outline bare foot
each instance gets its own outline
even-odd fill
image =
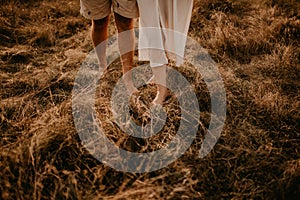
[[[152,103],[155,104],[163,105],[163,104],[165,100],[168,95],[168,91],[166,87],[161,85],[157,85],[157,90],[158,88],[157,94],[155,98]]]
[[[125,81],[124,79],[124,83],[129,95],[133,94],[134,93],[138,92],[138,90],[134,85],[132,82],[133,81]]]
[[[129,95],[130,95],[138,91],[136,87],[134,85],[132,79],[131,73],[126,73],[123,77],[123,81],[127,90]]]
[[[147,84],[151,84],[155,83],[155,76],[154,75],[148,80]]]

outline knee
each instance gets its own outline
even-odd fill
[[[116,13],[115,14],[116,22],[120,33],[120,31],[124,31],[128,30],[133,29],[133,19],[124,17]]]
[[[94,31],[102,31],[106,29],[108,25],[109,21],[109,16],[106,17],[98,20],[92,20],[92,27]]]

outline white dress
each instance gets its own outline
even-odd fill
[[[184,55],[184,51],[186,43],[187,35],[191,17],[193,4],[193,0],[138,0],[140,16],[139,49],[139,60],[146,60],[150,61],[150,67],[160,66],[168,63],[168,56],[175,56],[177,67],[183,63]]]

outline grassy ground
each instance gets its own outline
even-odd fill
[[[202,120],[205,127],[199,128],[195,141],[186,153],[179,159],[165,168],[151,173],[138,174],[118,172],[104,165],[92,157],[81,144],[73,123],[71,97],[74,80],[81,63],[92,48],[91,42],[88,36],[90,23],[79,15],[79,1],[29,1],[17,0],[13,1],[2,0],[0,10],[0,79],[1,83],[0,100],[0,199],[7,199],[221,199],[295,199],[299,196],[300,164],[300,129],[299,125],[300,107],[300,42],[300,2],[296,0],[250,0],[195,0],[192,20],[189,35],[207,49],[212,57],[217,62],[225,85],[227,97],[227,119],[221,137],[211,153],[203,159],[197,157],[200,148],[203,134],[209,118],[209,99],[205,91],[205,85],[201,79],[193,77],[192,69],[185,65],[179,69],[195,87],[195,92],[200,103]],[[100,93],[102,98],[97,109],[100,119],[110,120],[109,99],[113,85],[121,74],[120,62],[116,61],[104,76]],[[127,137],[120,145],[137,151],[154,150],[164,145],[172,136],[173,126],[170,120],[170,126],[164,128],[162,135],[165,141],[155,137],[143,142]],[[124,135],[120,129],[107,122],[104,129],[111,139]],[[178,119],[178,110],[170,105],[177,100],[170,99],[166,107],[173,120]],[[148,87],[142,95],[148,102],[155,96],[154,88]],[[115,33],[113,21],[109,31],[110,35]]]

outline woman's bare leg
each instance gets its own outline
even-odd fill
[[[153,78],[152,79],[157,85],[157,94],[154,100],[153,99],[153,104],[158,104],[163,105],[163,103],[165,99],[168,94],[167,88],[166,85],[167,72],[166,71],[166,65],[162,65],[160,66],[152,67],[153,74]]]

